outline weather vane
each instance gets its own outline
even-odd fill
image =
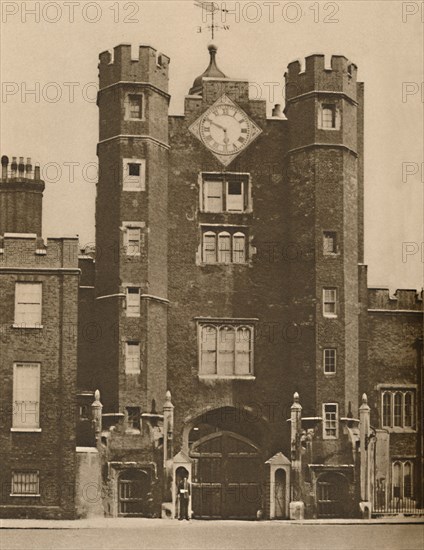
[[[206,26],[207,27],[199,26],[197,29],[199,34],[205,28],[211,32],[211,39],[214,40],[215,32],[220,29],[223,30],[229,30],[229,25],[215,25],[215,13],[219,12],[228,14],[229,10],[222,8],[215,2],[207,1],[203,0],[199,0],[194,2],[194,6],[201,8],[205,16],[208,14],[211,14],[211,24]],[[205,22],[205,20],[202,13],[202,22]]]

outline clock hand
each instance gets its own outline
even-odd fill
[[[227,132],[227,129],[221,125],[211,120],[210,123],[221,129],[225,132]]]

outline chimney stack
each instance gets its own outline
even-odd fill
[[[0,217],[0,235],[7,233],[31,233],[41,237],[42,225],[42,202],[45,185],[40,176],[40,167],[36,165],[34,179],[32,178],[33,172],[33,168],[31,158],[26,158],[26,164],[23,156],[19,157],[19,162],[17,162],[17,157],[12,157],[12,161],[8,175],[9,163],[9,158],[2,155],[1,160],[0,201],[1,208]]]

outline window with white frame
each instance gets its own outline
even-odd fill
[[[123,161],[123,191],[145,191],[146,171],[146,161],[143,159],[136,159],[125,158]]]
[[[335,348],[325,348],[323,351],[323,359],[324,373],[327,374],[334,374],[336,371],[336,357],[337,357]]]
[[[140,373],[141,369],[140,364],[140,341],[127,341],[125,345],[125,370],[127,374],[136,374]]]
[[[381,395],[382,419],[382,428],[405,429],[415,429],[415,391],[410,388],[390,388],[382,389]]]
[[[36,470],[16,470],[12,471],[11,490],[11,496],[39,496],[40,492],[39,487],[39,472]]]
[[[126,407],[128,422],[128,427],[131,429],[140,430],[141,426],[141,408],[139,407],[127,406],[129,407]]]
[[[323,234],[323,254],[326,255],[333,255],[337,254],[337,236],[336,232],[332,231],[324,231]]]
[[[36,430],[40,428],[39,416],[40,402],[40,363],[22,363],[14,363],[13,396],[13,412],[12,429],[23,431]]]
[[[338,438],[338,403],[324,403],[323,406],[323,439],[334,439]]]
[[[321,110],[321,129],[336,129],[336,106],[333,104],[323,104]]]
[[[140,317],[140,287],[126,287],[126,317]]]
[[[134,223],[129,222],[125,224],[124,233],[124,244],[125,252],[127,256],[140,256],[141,251],[142,239],[142,228]]]
[[[413,489],[414,487],[413,480],[413,462],[410,460],[396,460],[392,462],[392,499],[414,499]]]
[[[42,314],[42,283],[34,282],[17,282],[15,285],[15,312],[14,323],[24,327],[32,327],[41,326]]]
[[[129,93],[126,97],[125,102],[125,118],[132,120],[142,120],[144,117],[144,106],[143,101],[144,99],[143,94],[133,94]]]
[[[337,317],[337,290],[334,288],[323,288],[323,315],[326,317]]]
[[[226,174],[225,177],[219,174],[203,174],[202,182],[201,205],[202,212],[246,212],[249,208],[249,176],[238,174]]]
[[[221,230],[214,228],[202,227],[202,263],[207,264],[243,264],[247,262],[247,244],[246,234],[242,231],[236,228],[226,228]]]
[[[236,323],[217,323],[201,322],[198,327],[199,333],[199,375],[204,376],[229,377],[238,377],[253,376],[253,344],[254,332],[252,326]]]

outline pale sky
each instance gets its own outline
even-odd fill
[[[228,30],[218,30],[214,41],[218,46],[218,65],[227,76],[248,79],[255,84],[251,87],[252,97],[267,99],[269,113],[274,103],[283,103],[283,75],[289,62],[313,53],[342,54],[358,65],[358,79],[365,82],[365,260],[369,267],[369,285],[396,288],[421,288],[423,284],[424,250],[423,239],[423,97],[424,93],[423,58],[424,5],[420,2],[376,1],[359,0],[331,2],[216,2],[240,13],[239,22],[231,13],[227,15]],[[191,1],[166,0],[75,2],[28,1],[20,2],[1,0],[2,15],[1,36],[2,93],[1,112],[1,155],[30,157],[42,166],[52,163],[45,173],[43,236],[79,235],[81,245],[94,242],[95,173],[98,114],[95,98],[98,73],[98,53],[121,43],[148,44],[171,57],[170,74],[171,114],[182,114],[184,98],[195,79],[207,66],[210,33],[197,31],[202,22],[202,11]],[[408,243],[409,256],[402,258],[403,243]],[[216,24],[223,25],[220,14]],[[275,97],[270,97],[270,89],[274,89]],[[412,174],[403,176],[405,169]]]

